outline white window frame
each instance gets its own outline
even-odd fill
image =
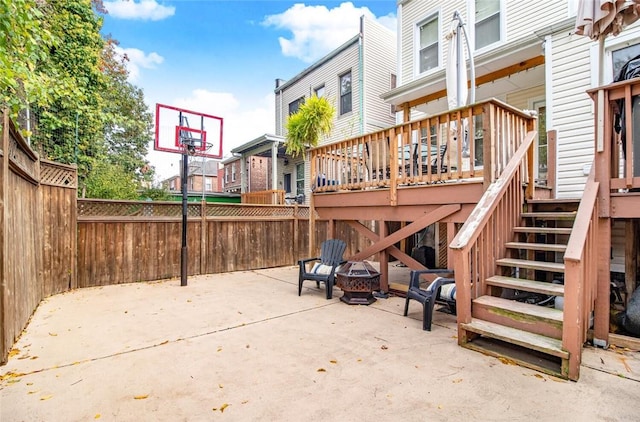
[[[354,85],[353,81],[354,81],[352,69],[350,69],[338,75],[338,93],[339,109],[338,111],[339,117],[342,116],[351,114],[353,111],[354,95],[354,91],[353,87]],[[346,76],[346,75],[350,75],[351,84],[349,93],[350,99],[350,110],[346,111],[343,111],[342,98],[342,78]]]
[[[235,182],[236,180],[236,163],[233,163],[232,166],[232,182]]]
[[[211,192],[209,191],[213,191],[213,183],[212,178],[208,177],[205,177],[205,190]]]
[[[633,45],[640,44],[640,37],[638,31],[630,31],[626,33],[624,32],[615,37],[608,37],[605,40],[605,49],[603,66],[604,76],[603,80],[605,84],[611,83],[616,76],[613,72],[613,52]],[[598,62],[597,61],[597,46],[591,46],[595,54],[592,54],[592,60],[595,55],[595,69],[597,69]],[[597,70],[591,74],[596,76],[592,82],[594,87],[598,85]]]
[[[528,99],[528,108],[531,110],[535,110],[537,113],[542,106],[547,110],[547,104],[546,97],[542,96],[537,96]],[[539,133],[538,133],[534,142],[535,147],[534,162],[534,177],[537,181],[539,178],[539,153],[540,149],[539,140]],[[549,153],[549,142],[547,137],[547,172],[549,163],[548,161]],[[549,130],[548,120],[546,126],[547,134]]]
[[[491,50],[505,43],[506,41],[506,0],[500,0],[500,39],[497,41],[479,49],[476,49],[476,36],[475,5],[476,0],[468,1],[468,9],[467,30],[469,34],[471,48],[475,55],[476,54]]]
[[[301,163],[296,164],[296,168],[295,172],[296,176],[295,180],[296,182],[296,195],[304,194],[305,192],[305,162],[301,162]],[[298,171],[301,166],[302,170],[302,177],[299,178]],[[302,188],[300,193],[298,186],[299,182],[302,182]]]
[[[325,84],[324,84],[317,86],[313,91],[315,96],[319,98],[321,98],[325,96],[326,94],[326,88]],[[318,92],[321,91],[321,95],[318,95]]]
[[[415,23],[414,28],[414,45],[413,49],[414,63],[414,77],[420,77],[435,72],[443,68],[442,52],[443,47],[442,24],[442,19],[440,9],[427,14],[425,18]],[[438,37],[437,56],[438,62],[436,66],[423,72],[420,72],[420,27],[433,20],[437,20],[437,24],[438,30],[437,29]]]

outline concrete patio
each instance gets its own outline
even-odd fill
[[[349,306],[339,301],[339,288],[330,302],[308,281],[301,297],[297,296],[297,266],[191,277],[186,288],[174,280],[82,289],[44,299],[11,353],[8,364],[0,368],[0,421],[147,421],[271,420],[275,421],[452,420],[537,420],[628,421],[640,419],[640,352],[585,349],[580,380],[576,383],[558,379],[456,346],[455,317],[436,311],[431,333],[422,331],[420,306],[413,301],[408,318],[403,316],[404,298],[381,299],[369,306]],[[408,270],[396,268],[389,278],[405,278]]]

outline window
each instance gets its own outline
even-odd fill
[[[227,183],[229,182],[229,167],[227,166],[226,165],[224,169],[225,173],[224,178],[224,182]]]
[[[344,74],[340,76],[340,115],[348,113],[352,111],[352,78],[350,70],[349,72]]]
[[[294,101],[289,104],[289,115],[296,113],[304,102],[304,97],[302,97]]]
[[[304,167],[304,163],[301,163],[296,165],[296,195],[300,195],[304,194],[304,174],[305,172]]]
[[[233,163],[232,166],[232,182],[235,182],[236,180],[236,163]]]
[[[631,59],[639,55],[640,55],[640,44],[636,44],[627,47],[616,50],[612,52],[612,60],[613,78],[616,78],[622,67]]]
[[[288,174],[284,174],[284,187],[285,193],[291,193],[291,173],[286,173]]]
[[[501,0],[475,0],[475,49],[478,50],[496,42],[500,41],[501,35],[501,14],[500,12]]]
[[[210,178],[205,178],[205,187],[206,191],[212,191],[212,179]]]
[[[538,115],[537,123],[538,125],[538,137],[537,141],[538,149],[537,162],[538,160],[537,171],[537,180],[542,184],[546,184],[547,180],[548,164],[548,148],[546,124],[546,106],[544,101],[533,102],[533,109],[537,111]]]
[[[322,86],[315,88],[314,93],[316,96],[316,97],[320,98],[324,96],[325,92],[325,87],[323,84]]]
[[[432,69],[439,67],[439,29],[438,16],[435,15],[418,26],[419,30],[418,71],[420,74]]]

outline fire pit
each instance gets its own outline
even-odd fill
[[[350,261],[344,264],[336,274],[336,284],[344,293],[340,300],[350,305],[369,305],[377,300],[372,295],[374,290],[379,290],[380,286],[380,273],[367,262]]]

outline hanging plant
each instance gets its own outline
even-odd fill
[[[311,96],[302,104],[297,112],[289,116],[286,125],[287,132],[285,144],[286,149],[286,153],[294,157],[303,154],[307,148],[311,148],[317,146],[321,137],[329,135],[333,127],[333,120],[335,113],[335,107],[324,97]]]

